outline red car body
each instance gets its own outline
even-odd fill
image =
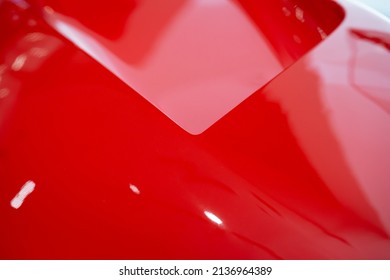
[[[386,18],[348,1],[308,0],[240,1],[172,0],[166,1],[138,0],[105,2],[56,0],[38,1],[2,0],[0,7],[0,259],[390,259],[390,78],[390,23]]]

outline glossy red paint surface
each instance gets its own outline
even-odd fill
[[[84,36],[74,37],[79,26],[112,42],[112,49],[125,32],[123,24],[137,15],[135,11],[142,1],[124,1],[126,8],[118,16],[113,7],[86,5],[77,12],[69,1],[34,1],[34,9],[3,1],[0,6],[1,24],[7,32],[2,33],[0,51],[0,258],[152,259],[191,258],[248,259],[388,259],[390,255],[390,211],[387,201],[390,196],[390,148],[389,88],[390,54],[387,46],[390,23],[344,0],[338,2],[346,14],[337,12],[336,24],[323,29],[324,41],[294,41],[294,30],[301,30],[299,37],[311,39],[312,17],[322,22],[314,10],[335,5],[327,1],[318,1],[318,7],[309,1],[275,1],[266,8],[276,17],[276,6],[286,4],[285,17],[295,15],[297,21],[305,19],[306,9],[311,10],[306,29],[284,30],[289,24],[269,25],[260,22],[256,1],[234,2],[242,7],[242,12],[261,26],[282,73],[264,86],[260,82],[256,91],[200,134],[193,135],[183,129],[132,88],[117,68],[102,59],[108,53],[90,49]],[[57,24],[65,18],[79,18],[77,28],[66,34]],[[95,8],[98,14],[116,20],[95,21],[87,15]],[[33,188],[20,190],[28,180],[36,183]],[[112,29],[100,22],[113,22]],[[112,50],[119,58],[126,53]],[[152,27],[149,40],[157,35]],[[183,1],[171,1],[179,8]],[[279,71],[271,67],[271,74],[276,75]],[[173,18],[167,13],[165,22]]]
[[[112,19],[115,37],[107,37],[104,30],[109,19],[96,20],[96,15],[88,11],[95,1],[85,1],[83,9],[78,9],[78,1],[48,1],[43,11],[45,19],[59,32],[95,59],[150,102],[185,130],[192,134],[200,134],[258,89],[263,86],[320,41],[336,27],[342,19],[343,14],[339,6],[330,1],[320,1],[316,4],[311,4],[306,1],[274,1],[270,2],[221,0],[217,1],[199,0],[168,0],[157,4],[153,0],[131,1],[132,5],[124,6],[121,1],[114,7],[122,20]],[[98,14],[105,14],[104,7],[97,6]]]

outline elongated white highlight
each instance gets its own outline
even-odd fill
[[[32,181],[27,181],[22,187],[21,189],[11,201],[11,206],[16,209],[20,208],[27,196],[33,192],[35,188],[35,183]]]
[[[27,59],[27,58],[26,54],[22,54],[18,56],[13,63],[11,67],[12,70],[17,71],[21,70],[23,67]]]
[[[139,195],[140,193],[140,191],[135,185],[131,184],[130,183],[130,188],[135,194]]]
[[[219,225],[222,225],[223,223],[223,221],[218,217],[214,214],[208,211],[204,211],[205,216],[210,220],[215,223]]]

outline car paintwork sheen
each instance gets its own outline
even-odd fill
[[[388,259],[390,255],[390,211],[387,201],[389,196],[390,138],[389,103],[389,51],[387,47],[389,22],[347,1],[338,1],[346,13],[336,30],[309,52],[313,45],[308,43],[304,52],[294,57],[275,39],[273,47],[283,65],[290,65],[277,77],[254,93],[213,125],[198,135],[192,135],[180,127],[116,76],[55,31],[43,12],[42,1],[34,1],[33,9],[23,2],[2,1],[1,6],[1,26],[7,26],[0,40],[0,223],[0,259],[36,258],[83,259],[177,259],[181,258],[230,259]],[[16,210],[10,203],[24,184],[31,180],[36,187]],[[101,33],[115,41],[122,33],[107,21]],[[49,11],[57,9],[60,2],[51,1]],[[119,16],[118,20],[126,21],[131,16],[130,12]]]
[[[221,0],[217,1],[199,0],[170,0],[158,3],[150,0],[134,1],[130,9],[125,7],[117,10],[132,14],[125,23],[114,19],[122,30],[122,34],[114,40],[102,32],[104,23],[108,20],[105,10],[96,13],[103,15],[104,21],[96,21],[96,15],[87,11],[75,13],[75,8],[80,5],[71,1],[48,1],[52,6],[44,8],[44,16],[51,26],[99,62],[188,132],[192,134],[200,134],[255,91],[263,86],[330,32],[342,20],[342,11],[337,5],[309,4],[305,1],[275,1],[259,3],[252,0],[241,1]]]

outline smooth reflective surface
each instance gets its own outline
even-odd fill
[[[352,1],[355,3],[360,3],[366,5],[366,6],[371,8],[384,15],[390,19],[390,6],[388,1],[386,0],[349,0]]]
[[[0,259],[303,259],[390,259],[390,211],[388,203],[390,120],[384,106],[387,97],[379,89],[388,89],[389,81],[383,73],[387,63],[371,63],[375,61],[388,61],[389,51],[368,38],[380,38],[386,43],[388,23],[347,2],[339,1],[347,12],[342,24],[320,44],[264,87],[256,92],[200,135],[191,135],[179,127],[115,75],[60,35],[33,13],[19,8],[1,5],[0,12],[8,16],[17,8],[20,21],[14,21],[13,16],[1,17],[3,26],[7,26],[13,31],[2,35],[0,50],[0,89],[7,93],[0,100],[0,224]],[[23,202],[17,210],[11,202],[29,180],[36,185],[33,193],[22,192]],[[375,77],[375,90],[367,80],[353,78],[362,75],[360,71]],[[305,17],[303,9],[294,14],[300,23]],[[94,31],[100,28],[83,19]],[[121,32],[104,35],[116,39]],[[22,64],[17,58],[26,53]]]
[[[341,10],[335,3],[328,1],[321,1],[311,4],[307,1],[276,1],[268,2],[220,0],[216,1],[200,0],[171,0],[158,4],[150,0],[139,0],[124,8],[120,0],[114,12],[120,15],[109,23],[87,11],[83,14],[77,11],[78,3],[59,1],[49,1],[44,9],[45,17],[51,26],[95,59],[150,102],[185,130],[193,134],[199,134],[209,127],[253,93],[271,80],[297,59],[317,44],[341,22],[343,16]],[[118,38],[106,37],[103,25],[113,24],[114,33],[118,33]],[[327,14],[326,21],[320,14]],[[90,7],[94,7],[94,2],[90,2]]]
[[[19,209],[22,205],[24,201],[27,197],[29,195],[34,191],[35,187],[35,183],[32,181],[27,181],[22,187],[21,189],[11,201],[10,204],[14,209]]]
[[[351,35],[359,40],[353,40],[353,45],[354,51],[350,61],[350,81],[359,92],[367,98],[370,99],[390,115],[390,83],[385,82],[388,78],[388,73],[390,73],[390,33],[366,30],[351,30]]]

